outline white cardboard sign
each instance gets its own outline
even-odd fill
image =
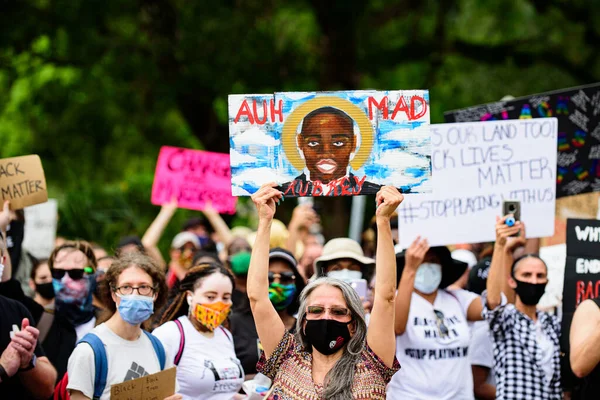
[[[23,247],[32,254],[35,258],[48,258],[54,248],[57,227],[58,215],[58,207],[56,199],[48,199],[47,202],[24,208],[25,216]]]
[[[432,194],[408,195],[398,209],[400,237],[402,248],[407,248],[417,235],[427,238],[431,246],[495,241],[495,217],[502,215],[502,200],[519,200],[521,204],[521,220],[526,224],[527,236],[532,238],[552,236],[554,231],[557,153],[557,118],[531,119],[431,125],[432,155]]]

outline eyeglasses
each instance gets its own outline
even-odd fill
[[[122,295],[132,295],[135,289],[139,295],[146,296],[154,295],[155,289],[153,286],[146,285],[142,285],[138,287],[134,287],[130,285],[123,285],[114,289],[115,292]]]
[[[60,269],[53,269],[52,272],[52,276],[54,279],[61,280],[66,275],[64,274],[68,274],[71,279],[74,280],[79,280],[83,278],[86,271],[85,269],[72,269],[68,270]]]
[[[346,308],[340,307],[334,307],[328,308],[321,306],[307,306],[307,315],[314,318],[319,317],[324,314],[327,309],[331,315],[335,317],[344,317],[350,315],[350,310]]]
[[[438,328],[440,335],[441,338],[445,338],[449,336],[449,330],[447,326],[445,325],[444,320],[444,316],[443,312],[434,309],[434,311],[436,318],[436,324]]]
[[[286,283],[290,283],[295,281],[295,276],[293,272],[289,272],[275,273],[269,272],[268,275],[269,282],[273,282],[275,279],[279,279],[280,282],[285,284]]]

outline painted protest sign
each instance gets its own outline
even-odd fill
[[[502,200],[519,200],[521,204],[521,218],[526,224],[528,237],[539,237],[552,236],[554,229],[557,120],[550,118],[545,120],[476,122],[470,123],[441,124],[431,125],[433,194],[407,196],[398,209],[401,246],[407,248],[417,235],[426,237],[432,246],[491,241],[495,240],[495,217],[501,214]]]
[[[564,278],[562,332],[561,341],[563,348],[568,349],[569,345],[569,334],[571,321],[576,308],[582,301],[600,296],[600,220],[582,219],[567,219],[567,253]]]
[[[557,160],[558,164],[556,181],[558,198],[589,192],[600,191],[600,83],[591,85],[533,95],[519,98],[514,100],[491,103],[448,112],[444,113],[446,122],[456,122],[537,118],[556,117],[558,121],[558,138],[557,142],[558,154]]]
[[[0,159],[0,200],[2,204],[8,199],[10,202],[10,207],[14,210],[41,203],[46,202],[48,198],[44,172],[41,161],[38,155],[29,155],[25,156]]]
[[[56,199],[50,199],[45,203],[39,204],[24,208],[25,217],[24,236],[22,245],[30,254],[39,259],[48,258],[54,248],[58,218],[58,205]]]
[[[263,183],[276,182],[287,197],[318,196],[339,196],[376,193],[382,185],[394,185],[406,193],[425,193],[430,191],[430,176],[429,91],[414,90],[410,91],[375,91],[280,93],[265,95],[229,95],[230,148],[232,176],[232,194],[238,196],[252,195]]]
[[[162,400],[175,394],[176,367],[173,367],[154,374],[131,380],[111,386],[111,400]]]
[[[225,154],[174,147],[163,146],[160,151],[157,163],[151,198],[152,204],[161,205],[169,202],[173,197],[177,198],[179,207],[195,210],[203,210],[208,200],[219,213],[235,214],[237,199],[231,195],[231,172],[229,164],[229,155]]]

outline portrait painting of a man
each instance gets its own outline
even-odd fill
[[[360,194],[364,188],[375,191],[379,190],[380,186],[360,179],[350,172],[349,164],[351,157],[355,154],[357,145],[357,137],[354,132],[354,122],[351,117],[339,109],[328,106],[317,109],[306,115],[302,123],[302,128],[296,139],[298,148],[306,165],[305,170],[291,182],[284,183],[281,188],[284,193],[299,194],[304,195],[318,191],[317,195],[343,195],[348,193],[355,194]]]
[[[229,95],[230,152],[232,196],[251,196],[263,183],[276,182],[286,197],[325,196],[344,196],[376,194],[382,185],[393,185],[405,193],[428,193],[431,173],[431,141],[429,129],[429,93],[422,90],[398,91],[370,91],[337,92],[284,92],[271,95]]]

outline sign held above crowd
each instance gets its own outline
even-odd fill
[[[16,210],[28,206],[46,202],[48,198],[45,176],[40,157],[37,155],[28,155],[24,156],[0,159],[0,199],[1,203],[9,199],[11,209]]]
[[[556,180],[558,198],[590,192],[600,191],[600,83],[527,96],[507,101],[503,101],[470,107],[445,113],[446,122],[486,121],[515,119],[526,120],[538,118],[555,117],[558,121],[557,160],[558,164]]]
[[[151,198],[152,204],[163,205],[176,198],[179,207],[194,210],[204,210],[208,201],[213,208],[220,213],[234,214],[236,210],[237,199],[231,195],[231,172],[229,164],[229,155],[225,154],[174,147],[163,146],[160,151],[157,163]]]
[[[522,120],[442,124],[431,125],[432,159],[432,194],[407,196],[398,209],[401,246],[407,248],[418,235],[427,238],[431,246],[495,241],[495,217],[501,215],[503,200],[520,200],[522,221],[526,224],[528,237],[540,237],[551,236],[554,232],[557,122],[553,117],[542,120]]]
[[[430,161],[431,151],[429,129],[429,92],[421,90],[406,91],[360,91],[279,93],[264,95],[229,95],[229,116],[232,193],[236,196],[248,196],[257,191],[262,184],[276,181],[286,197],[329,196],[345,196],[376,193],[382,185],[394,185],[406,193],[425,193],[430,191],[431,166]]]
[[[564,348],[568,348],[570,327],[575,310],[584,300],[597,298],[600,294],[600,220],[582,219],[567,219],[567,241],[566,245],[567,251],[564,279],[562,312],[563,310],[562,324],[561,328],[563,333],[561,340]]]

